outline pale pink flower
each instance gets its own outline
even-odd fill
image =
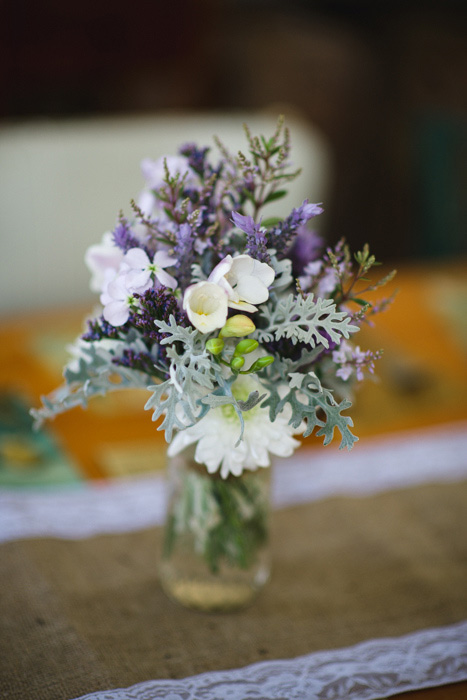
[[[132,248],[124,255],[123,262],[127,267],[127,278],[126,282],[129,288],[138,288],[145,287],[146,290],[152,286],[152,276],[154,275],[161,284],[172,289],[177,289],[177,280],[163,269],[174,265],[178,261],[174,258],[170,257],[166,251],[157,251],[154,256],[152,263],[145,251],[139,248]]]
[[[123,259],[123,253],[114,243],[112,232],[105,232],[103,236],[100,244],[93,245],[88,248],[85,254],[85,262],[92,275],[90,283],[91,290],[95,292],[101,292],[108,280],[111,272],[115,277],[115,274],[118,270]]]

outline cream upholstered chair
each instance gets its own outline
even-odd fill
[[[233,154],[247,146],[241,124],[246,121],[254,134],[272,134],[276,124],[276,115],[255,112],[232,114],[162,114],[148,117],[108,118],[74,121],[46,121],[0,126],[0,232],[2,243],[0,262],[0,314],[90,301],[96,297],[89,290],[89,275],[83,261],[86,248],[100,240],[103,233],[113,228],[120,210],[130,214],[130,199],[137,197],[143,185],[139,162],[145,157],[155,158],[175,152],[180,144],[187,141],[215,147],[212,136],[216,133]],[[287,198],[269,206],[268,215],[285,215],[307,197],[314,202],[325,201],[329,188],[331,168],[329,149],[321,134],[300,118],[290,117],[285,120],[292,133],[292,158],[294,166],[303,168],[303,175],[290,185]]]

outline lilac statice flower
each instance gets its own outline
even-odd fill
[[[324,209],[318,204],[310,203],[305,199],[301,206],[293,210],[291,214],[273,229],[267,232],[268,246],[276,249],[278,258],[282,258],[286,257],[287,253],[300,229],[312,218],[322,213]]]
[[[178,326],[186,327],[189,323],[186,313],[180,307],[178,301],[172,292],[163,286],[156,289],[150,289],[142,294],[135,293],[134,296],[138,304],[137,310],[130,312],[129,323],[134,326],[142,333],[146,345],[151,352],[152,356],[157,358],[157,364],[159,369],[167,374],[160,378],[167,379],[171,360],[167,358],[167,350],[170,346],[160,343],[168,335],[160,331],[155,324],[156,320],[168,322],[173,315]]]
[[[119,332],[116,327],[110,324],[102,316],[99,318],[87,320],[88,330],[81,336],[82,340],[89,341],[98,341],[104,339],[119,339]]]
[[[141,248],[149,254],[148,250],[134,232],[126,220],[121,219],[113,231],[113,239],[115,246],[116,246],[125,253],[132,248]]]
[[[150,289],[141,294],[135,292],[134,296],[138,302],[138,311],[130,313],[130,322],[141,331],[149,347],[154,343],[160,343],[161,339],[166,337],[158,328],[154,323],[155,320],[162,320],[168,322],[172,314],[175,318],[178,326],[187,326],[187,319],[186,315],[180,308],[176,298],[166,287],[160,287],[157,289]]]
[[[270,256],[267,249],[266,234],[266,230],[261,228],[261,222],[257,225],[251,216],[245,216],[233,211],[232,214],[232,220],[236,227],[246,233],[247,237],[245,249],[251,257],[261,262],[266,263],[270,263]]]
[[[372,375],[374,372],[374,363],[381,356],[381,352],[362,351],[359,346],[354,346],[343,339],[338,349],[334,350],[332,354],[332,358],[333,362],[340,366],[335,375],[346,382],[353,374],[359,382],[364,380],[364,369],[367,369]]]
[[[317,297],[326,298],[334,291],[338,283],[338,278],[336,272],[332,266],[325,265],[322,260],[316,260],[307,264],[303,271],[303,275],[299,276],[299,281],[303,290],[314,293]]]
[[[148,352],[141,351],[137,352],[128,348],[124,349],[121,357],[115,357],[111,360],[113,364],[142,372],[149,375],[154,375],[158,374],[155,364],[157,358],[155,358]]]

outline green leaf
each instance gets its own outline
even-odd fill
[[[269,155],[273,156],[281,150],[282,146],[279,145],[269,150]]]
[[[243,196],[254,204],[256,204],[256,200],[254,194],[245,188],[242,191]]]
[[[263,226],[261,227],[269,228],[275,226],[283,220],[279,217],[270,217],[262,221],[261,225]]]
[[[287,195],[287,190],[275,190],[277,191],[270,192],[266,197],[263,203],[264,204],[271,203],[269,202],[275,201],[282,198]]]

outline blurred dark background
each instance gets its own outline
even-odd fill
[[[115,1],[111,3],[88,0],[67,3],[62,0],[2,0],[1,8],[0,119],[5,123],[43,118],[66,118],[155,113],[166,110],[216,110],[269,108],[295,110],[324,132],[332,148],[335,174],[326,234],[331,241],[344,235],[354,248],[370,239],[374,251],[384,260],[452,257],[467,253],[467,2],[386,2],[218,0]]]

